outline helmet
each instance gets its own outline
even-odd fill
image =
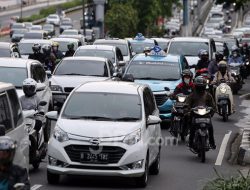
[[[13,161],[15,154],[16,146],[17,148],[16,142],[9,137],[7,136],[1,136],[0,139],[0,165],[10,165]]]
[[[143,52],[146,53],[150,53],[151,49],[150,47],[145,47]]]
[[[46,44],[42,46],[43,53],[46,54],[50,54],[51,52],[51,46],[48,44]]]
[[[224,52],[222,51],[217,51],[215,55],[216,61],[219,62],[223,60],[224,56]]]
[[[30,78],[28,78],[24,80],[23,83],[23,90],[25,95],[29,97],[30,97],[36,94],[37,83],[34,79]]]
[[[203,56],[208,56],[209,54],[207,50],[202,50],[200,53],[201,58]]]
[[[222,60],[222,61],[219,62],[218,67],[218,68],[221,73],[225,73],[227,69],[227,62]]]
[[[33,43],[32,49],[34,53],[36,53],[40,52],[41,48],[41,45],[39,43],[35,43],[34,45]]]
[[[236,45],[232,46],[231,50],[232,52],[232,53],[236,51],[237,51],[238,53],[239,49]]]
[[[189,83],[192,79],[193,78],[193,74],[189,69],[185,69],[184,71],[183,69],[182,75],[182,79],[184,83],[189,84]]]
[[[207,83],[207,81],[204,77],[200,76],[199,76],[195,78],[194,81],[195,88],[198,93],[202,93],[205,92]]]
[[[52,45],[52,47],[59,47],[59,43],[57,42],[53,42]]]
[[[69,43],[67,46],[68,49],[70,50],[74,50],[74,43]]]
[[[198,57],[200,58],[201,54],[202,51],[203,53],[204,49],[200,49],[198,53]]]

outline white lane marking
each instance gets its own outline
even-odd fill
[[[41,185],[37,184],[33,186],[32,185],[31,190],[36,190],[40,188],[41,187],[43,186]]]
[[[220,166],[222,163],[226,149],[230,136],[232,132],[233,131],[230,131],[226,134],[225,135],[221,144],[220,150],[218,155],[217,157],[217,161],[216,159],[215,165]]]

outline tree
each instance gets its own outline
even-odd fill
[[[137,12],[130,3],[121,4],[119,3],[114,3],[110,9],[107,12],[105,16],[105,23],[106,27],[108,30],[110,35],[113,37],[126,38],[124,37],[134,36],[137,32],[138,21],[139,21]]]

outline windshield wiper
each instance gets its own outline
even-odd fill
[[[108,121],[113,120],[115,119],[100,116],[69,116],[71,117],[67,117],[67,119],[84,119],[91,120],[95,120]]]
[[[69,73],[65,74],[58,74],[61,75],[76,75],[81,76],[85,76],[87,75],[76,73]]]
[[[137,80],[162,80],[162,79],[150,77],[143,77],[139,78],[134,78]]]
[[[179,79],[172,78],[163,79],[166,81],[175,81]]]
[[[115,120],[118,121],[134,121],[139,120],[139,118],[131,117],[124,117],[120,118],[116,118]]]

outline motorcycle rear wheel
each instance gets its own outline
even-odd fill
[[[199,155],[200,153],[200,158],[202,163],[205,163],[206,159],[206,149],[205,151],[206,147],[206,137],[201,137],[201,142],[200,151]]]
[[[226,109],[227,111],[227,105],[223,105],[222,108],[222,114],[223,120],[224,122],[228,121],[228,115]]]

